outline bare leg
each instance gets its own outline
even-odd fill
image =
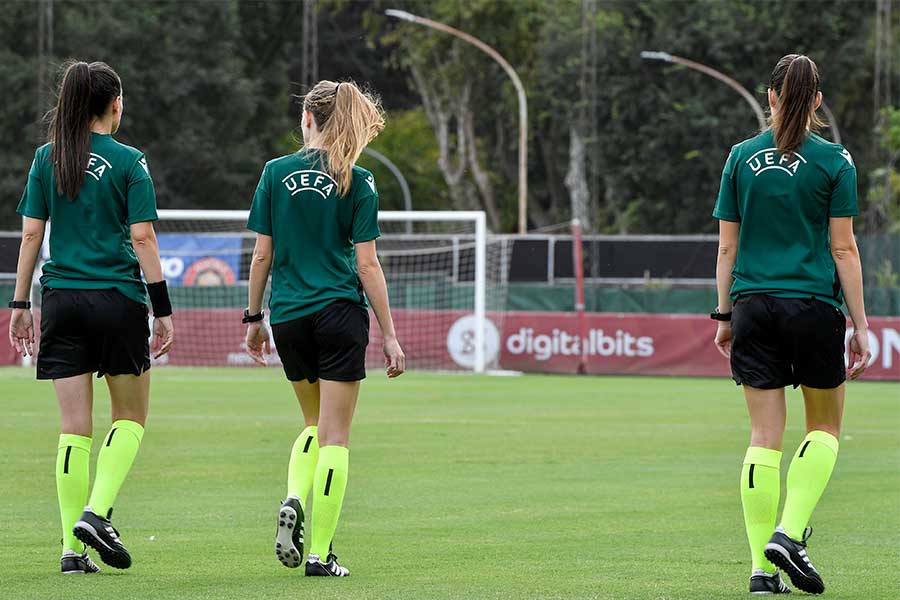
[[[61,434],[73,434],[88,437],[92,437],[92,417],[93,385],[91,372],[67,378],[54,380],[54,385],[60,409],[61,421]]]
[[[320,561],[327,562],[333,537],[340,515],[347,483],[349,466],[349,433],[359,393],[359,382],[342,382],[321,380],[321,409],[318,430],[320,448],[313,488],[312,538],[309,552],[314,558],[317,554]],[[334,569],[346,574],[346,570],[332,565]]]
[[[54,380],[54,385],[60,409],[61,421],[61,429],[56,460],[56,479],[64,550],[81,554],[85,546],[73,535],[73,528],[87,501],[89,482],[89,466],[92,441],[92,373],[87,373],[77,376]]]
[[[743,462],[740,484],[741,495],[744,517],[754,572],[759,570],[774,574],[776,568],[764,557],[765,545],[774,531],[780,494],[780,472],[781,452],[786,416],[784,388],[767,390],[754,388],[744,385],[744,391],[751,420],[751,441]]]
[[[146,371],[140,376],[129,375],[105,376],[110,393],[112,408],[112,421],[126,420],[133,421],[144,427],[148,415],[149,401],[150,371]]]
[[[292,382],[293,389],[299,402],[306,426],[313,426],[317,425],[319,419],[320,403],[320,385],[318,379],[315,383],[311,383],[307,380],[296,382]]]
[[[320,380],[321,411],[319,421],[318,434],[320,447],[329,446],[339,446],[348,447],[350,429],[357,402],[360,382],[343,382]]]
[[[805,403],[807,432],[816,431],[824,431],[839,439],[841,428],[846,386],[842,383],[839,387],[831,389],[820,389],[801,386]]]
[[[743,387],[751,422],[751,446],[771,449],[780,451],[782,448],[786,417],[785,393],[783,388],[775,389],[758,389],[744,385]]]
[[[138,452],[142,439],[148,411],[150,374],[146,372],[139,376],[129,375],[106,376],[111,398],[113,426],[103,442],[97,461],[96,477],[89,503],[92,509],[100,516],[106,516],[112,507]]]

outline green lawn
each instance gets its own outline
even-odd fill
[[[7,562],[0,577],[0,599],[381,599],[530,599],[534,598],[705,599],[745,597],[749,565],[737,487],[741,460],[748,440],[748,426],[740,391],[727,380],[662,378],[494,377],[412,374],[390,383],[378,375],[365,382],[352,438],[350,483],[335,550],[354,575],[346,580],[305,580],[301,571],[282,568],[272,551],[276,511],[283,496],[289,449],[302,424],[289,387],[276,369],[157,369],[150,417],[142,451],[117,502],[115,520],[135,561],[130,570],[64,578],[59,574],[59,528],[55,495],[54,466],[58,421],[52,387],[24,369],[0,369],[0,394],[5,412],[0,427],[0,511]],[[825,578],[828,596],[843,599],[897,599],[900,577],[900,384],[851,384],[840,458],[829,488],[815,515],[810,554]],[[788,456],[803,437],[802,402],[792,391],[786,445]],[[103,439],[109,422],[106,386],[97,386],[95,439]]]

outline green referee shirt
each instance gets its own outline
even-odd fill
[[[792,298],[815,297],[839,308],[843,302],[841,290],[830,248],[829,218],[858,215],[856,168],[847,150],[814,134],[809,135],[800,148],[790,157],[780,155],[775,146],[772,129],[733,147],[724,168],[718,197],[713,215],[718,219],[741,223],[731,296],[733,300],[742,295],[763,293],[778,297]]]
[[[372,240],[380,236],[378,224],[378,197],[372,173],[354,165],[351,188],[345,197],[339,196],[336,183],[323,165],[324,154],[317,150],[303,150],[271,161],[266,164],[253,200],[247,226],[250,230],[273,237],[273,258],[270,306],[270,322],[276,325],[314,313],[337,300],[346,300],[366,306],[357,271],[354,244]]]
[[[140,151],[117,142],[112,136],[93,133],[90,157],[83,186],[74,201],[58,193],[53,170],[50,143],[40,147],[36,152],[25,189],[17,209],[20,215],[50,222],[50,258],[43,266],[41,288],[62,289],[115,289],[136,302],[146,303],[146,291],[137,259],[131,243],[130,224],[157,220],[155,192],[145,157]]]

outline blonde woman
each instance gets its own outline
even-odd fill
[[[313,494],[312,535],[305,570],[307,576],[348,576],[350,571],[339,565],[330,547],[343,504],[349,465],[349,432],[365,368],[365,357],[369,336],[368,298],[383,335],[388,378],[398,377],[405,371],[405,358],[395,334],[384,276],[376,252],[378,197],[372,174],[354,164],[364,148],[385,127],[379,101],[350,82],[320,81],[304,98],[301,124],[304,146],[299,152],[267,162],[252,203],[247,227],[258,233],[250,272],[249,301],[243,321],[249,324],[245,341],[248,353],[262,365],[270,351],[270,333],[263,319],[262,302],[270,270],[272,278],[269,319],[287,379],[291,381],[302,411],[306,426],[294,443],[289,464],[287,498],[279,509],[275,551],[281,563],[290,568],[300,567],[303,551],[304,511],[311,489]]]

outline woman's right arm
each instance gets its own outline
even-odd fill
[[[386,283],[383,271],[377,256],[375,239],[355,244],[358,274],[368,299],[373,309],[384,339],[384,350],[387,366],[387,374],[389,378],[397,377],[405,371],[405,356],[397,340],[390,309]]]
[[[850,379],[857,379],[868,366],[871,356],[868,340],[868,325],[864,303],[862,271],[858,247],[853,232],[852,217],[831,217],[830,222],[830,249],[854,328],[854,332],[850,342],[851,362],[848,372]]]
[[[130,227],[132,245],[148,286],[162,283],[164,286],[164,281],[159,253],[158,241],[151,221],[133,223]],[[154,315],[153,336],[153,342],[151,348],[154,358],[158,358],[170,351],[174,341],[174,327],[170,311],[167,315]]]
[[[265,291],[271,270],[273,255],[273,236],[258,233],[252,257],[249,275],[248,296],[248,314],[255,315],[262,313]],[[262,320],[249,323],[245,338],[245,343],[248,354],[258,363],[262,365],[267,365],[267,355],[271,353],[271,344],[270,333],[265,322]]]
[[[13,301],[28,301],[36,262],[43,242],[45,230],[45,221],[29,217],[25,217],[18,261],[14,296]],[[11,318],[9,334],[10,342],[17,352],[23,356],[34,356],[34,332],[32,315],[30,309],[13,309]]]

